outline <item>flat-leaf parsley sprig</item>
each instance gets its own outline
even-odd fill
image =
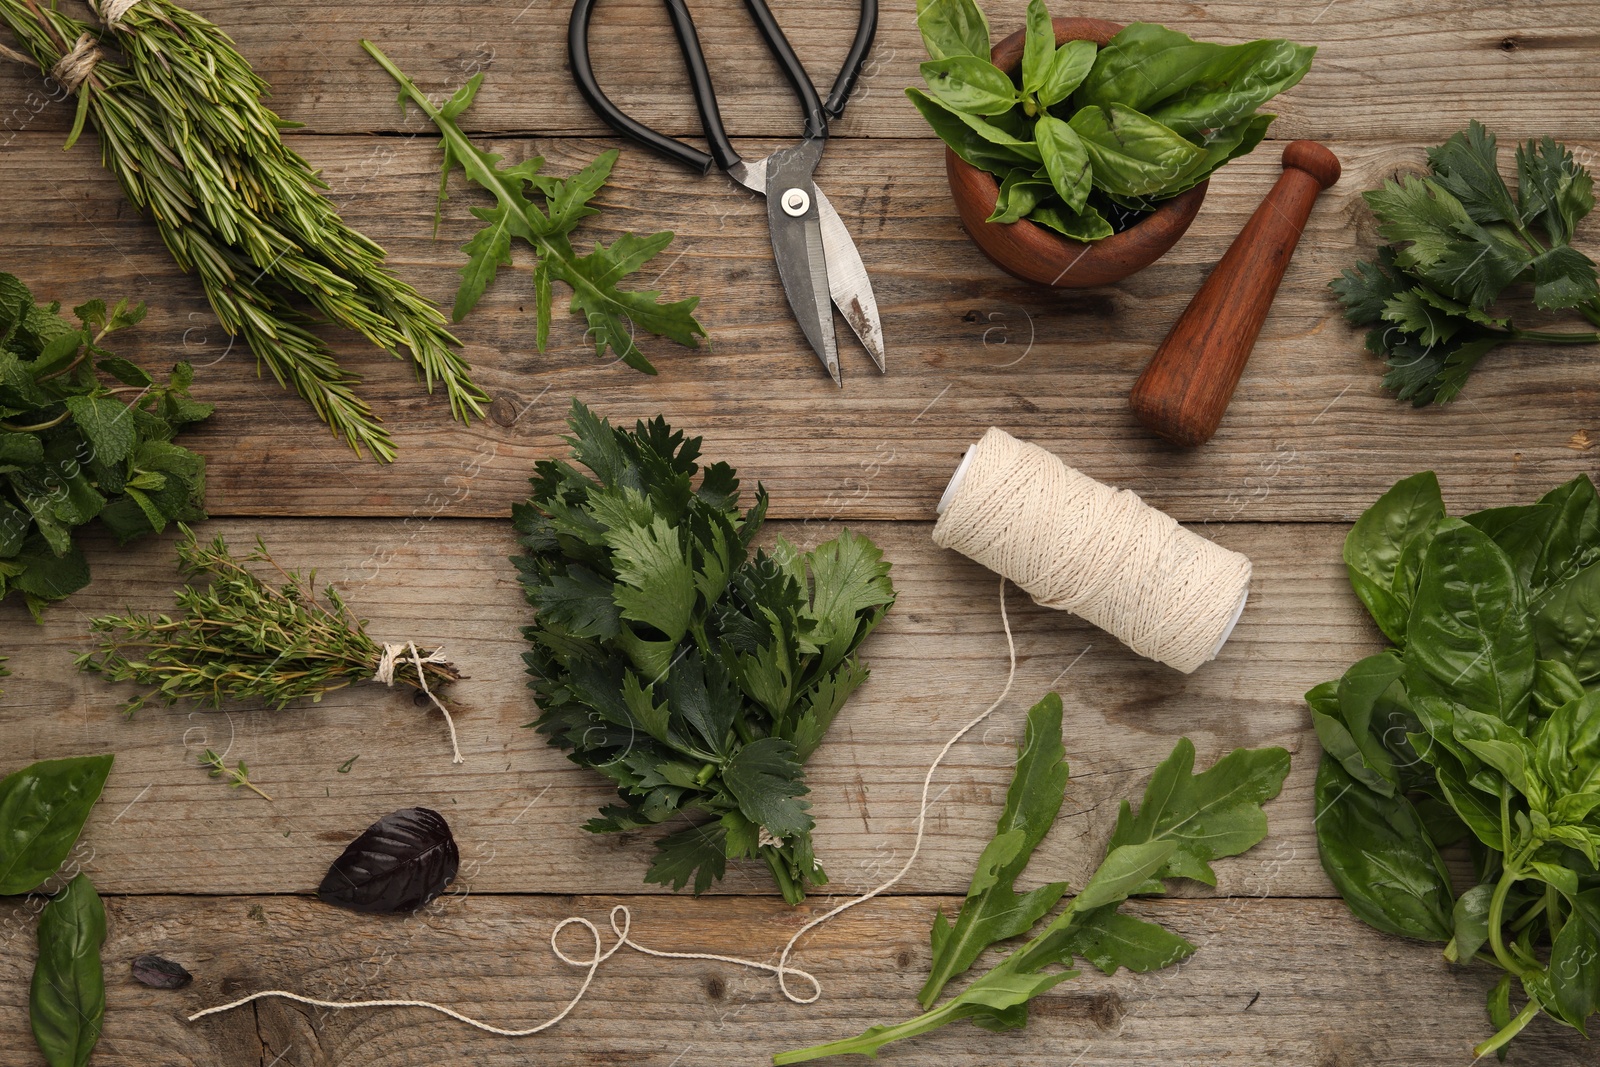
[[[1353,324],[1370,327],[1365,346],[1389,364],[1382,384],[1399,398],[1420,406],[1455,399],[1479,361],[1496,348],[1509,343],[1600,344],[1600,332],[1523,329],[1513,323],[1515,309],[1501,298],[1513,284],[1531,283],[1531,308],[1543,311],[1569,310],[1600,327],[1600,293],[1594,260],[1570,245],[1576,226],[1594,207],[1593,178],[1566,147],[1548,137],[1523,143],[1516,148],[1517,189],[1514,197],[1498,171],[1498,149],[1494,135],[1476,121],[1428,153],[1429,175],[1406,175],[1362,194],[1380,222],[1379,233],[1392,243],[1330,283]]]

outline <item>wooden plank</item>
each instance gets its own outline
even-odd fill
[[[581,241],[670,227],[678,239],[634,284],[661,287],[671,299],[699,293],[711,344],[695,353],[651,337],[645,347],[662,372],[657,379],[597,362],[578,321],[558,319],[548,354],[535,355],[527,258],[495,285],[459,331],[482,385],[500,401],[491,420],[464,427],[450,422],[442,400],[424,395],[404,365],[341,334],[334,339],[341,358],[368,378],[363,391],[395,430],[402,460],[389,469],[353,462],[298,399],[258,379],[249,354],[228,348],[202,298],[96,163],[92,144],[63,155],[50,134],[26,134],[7,162],[40,177],[33,196],[0,201],[0,231],[13,271],[67,307],[91,296],[134,296],[152,303],[151,316],[116,349],[155,367],[184,357],[202,366],[198,388],[221,412],[189,440],[211,458],[210,504],[215,514],[501,516],[523,493],[534,460],[554,453],[572,395],[623,421],[660,413],[772,491],[778,517],[927,519],[962,450],[992,424],[1044,445],[1099,479],[1136,489],[1183,520],[1350,520],[1404,473],[1439,469],[1454,509],[1521,503],[1593,466],[1600,405],[1589,349],[1516,348],[1492,355],[1453,405],[1416,412],[1381,393],[1379,367],[1340,317],[1325,282],[1376,246],[1375,226],[1357,193],[1421,159],[1414,146],[1340,143],[1347,177],[1319,203],[1222,430],[1205,449],[1180,453],[1134,424],[1124,398],[1145,361],[1275,177],[1279,150],[1271,145],[1222,171],[1191,233],[1161,262],[1115,287],[1066,293],[1027,286],[994,269],[960,231],[934,143],[845,141],[833,147],[821,173],[860,246],[883,308],[891,374],[880,378],[853,341],[844,343],[845,389],[836,390],[817,366],[780,293],[760,201],[715,177],[702,183],[629,151]],[[317,137],[305,145],[352,221],[389,245],[397,269],[436,301],[450,302],[477,195],[462,189],[448,204],[441,239],[430,238],[437,150],[433,140]],[[510,158],[546,150],[556,173],[566,173],[603,147],[601,141],[502,141]]]
[[[650,959],[625,949],[603,964],[585,1000],[556,1028],[522,1040],[494,1037],[417,1008],[330,1012],[277,1000],[189,1024],[185,1015],[264,988],[283,988],[327,999],[431,998],[503,1027],[531,1026],[557,1013],[577,988],[582,973],[551,958],[547,942],[553,924],[571,913],[601,925],[617,902],[633,909],[633,936],[647,947],[772,959],[805,915],[772,901],[450,895],[411,918],[356,916],[301,898],[108,898],[107,1014],[98,1063],[389,1067],[468,1062],[493,1067],[531,1063],[760,1066],[778,1051],[841,1037],[911,1016],[927,964],[926,929],[936,906],[950,907],[951,898],[882,898],[823,927],[801,945],[795,963],[815,973],[826,989],[820,1002],[802,1007],[783,1001],[769,976],[723,963]],[[1446,1066],[1466,1062],[1471,1043],[1491,1034],[1483,1006],[1490,969],[1452,970],[1434,946],[1381,935],[1357,923],[1338,902],[1243,898],[1142,903],[1129,909],[1166,923],[1201,947],[1182,967],[1142,976],[1087,973],[1034,1001],[1028,1029],[996,1037],[962,1022],[886,1050],[886,1063],[1097,1065],[1223,1062],[1247,1067],[1292,1064]],[[30,1064],[36,1057],[24,1017],[33,920],[27,904],[0,904],[9,950],[0,955],[0,1060]],[[1593,1047],[1579,1035],[1540,1018],[1515,1043],[1513,1061],[1559,1067],[1593,1064]],[[129,960],[151,950],[180,961],[196,973],[194,984],[178,992],[146,989],[129,978]],[[579,958],[588,951],[582,931],[569,931],[565,951]]]
[[[524,725],[537,714],[522,673],[520,628],[530,617],[505,557],[516,551],[508,524],[476,521],[226,520],[202,528],[242,546],[259,532],[286,566],[313,567],[345,593],[377,639],[442,643],[471,677],[457,687],[464,766],[451,765],[444,724],[403,697],[366,686],[278,712],[234,708],[225,714],[148,708],[126,723],[117,712],[128,692],[70,668],[90,616],[112,610],[170,611],[172,537],[91,551],[95,583],[30,627],[19,603],[0,604],[0,626],[16,672],[0,698],[0,734],[10,741],[0,773],[31,759],[114,750],[117,766],[84,835],[96,881],[113,893],[310,892],[345,842],[383,813],[417,803],[436,808],[455,825],[465,855],[494,855],[466,884],[473,892],[641,892],[654,834],[594,836],[580,826],[611,795],[600,776],[572,764]],[[1311,835],[1316,747],[1300,694],[1381,646],[1346,585],[1338,548],[1344,530],[1333,526],[1228,524],[1206,531],[1256,562],[1252,601],[1220,658],[1189,676],[1139,658],[1081,620],[1008,596],[1020,663],[1012,698],[951,754],[936,781],[923,851],[901,891],[961,892],[989,836],[1009,779],[1024,710],[1054,686],[1067,699],[1066,746],[1076,774],[1060,824],[1034,862],[1033,877],[1082,880],[1124,797],[1138,797],[1149,772],[1184,734],[1194,739],[1202,766],[1237,746],[1283,745],[1293,753],[1290,781],[1271,809],[1272,838],[1222,873],[1222,892],[1250,893],[1270,871],[1275,895],[1330,896]],[[810,764],[818,851],[839,893],[865,890],[902,865],[911,848],[923,774],[945,739],[998,696],[1007,672],[994,575],[932,544],[924,524],[861,525],[891,559],[900,601],[864,651],[872,673]],[[194,760],[205,746],[245,760],[273,803],[209,780]],[[769,894],[771,876],[759,865],[733,869],[718,891]],[[808,546],[837,533],[834,525],[778,523],[766,531]]]
[[[1274,102],[1278,136],[1326,139],[1403,138],[1430,143],[1477,117],[1506,136],[1593,137],[1600,101],[1593,8],[1586,0],[1519,0],[1466,8],[1449,0],[1340,0],[1268,7],[1250,0],[1183,5],[1101,1],[1072,5],[1070,14],[1160,22],[1199,38],[1230,42],[1275,35],[1320,48],[1306,81]],[[189,6],[218,20],[272,86],[274,107],[314,131],[343,133],[403,129],[391,82],[359,47],[361,37],[374,38],[397,63],[430,92],[452,91],[478,70],[487,73],[484,88],[466,120],[474,129],[497,132],[594,135],[603,129],[573,88],[565,59],[568,4],[548,0],[506,4],[464,21],[457,5],[423,0],[356,0],[331,12],[310,0],[192,0]],[[659,5],[649,0],[606,0],[596,12],[591,48],[601,82],[620,107],[649,124],[678,136],[699,134],[679,54]],[[736,136],[794,136],[798,131],[795,101],[740,4],[703,0],[693,6],[728,129]],[[860,88],[834,132],[841,136],[926,137],[926,129],[900,91],[919,82],[917,66],[926,57],[914,23],[914,0],[883,2],[880,27]],[[772,5],[816,84],[829,87],[855,30],[859,0]],[[0,98],[11,110],[0,122],[0,143],[20,128],[65,132],[71,110],[38,91],[39,79],[8,63],[0,71]],[[997,38],[1022,26],[1023,4],[1010,0],[984,2]]]

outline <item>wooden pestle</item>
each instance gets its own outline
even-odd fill
[[[1176,444],[1193,447],[1208,441],[1219,426],[1318,195],[1337,181],[1342,170],[1339,161],[1327,148],[1310,140],[1296,140],[1285,146],[1281,176],[1188,305],[1135,384],[1129,400],[1135,416],[1149,429]]]

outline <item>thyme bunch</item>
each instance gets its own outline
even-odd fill
[[[204,545],[181,523],[182,539],[176,547],[182,573],[207,584],[189,584],[175,592],[179,615],[107,615],[91,620],[90,629],[98,648],[76,658],[80,669],[147,688],[125,705],[129,716],[152,699],[167,707],[184,700],[215,709],[228,699],[254,699],[279,709],[302,697],[317,701],[325,694],[371,678],[385,651],[332,587],[316,590],[316,574],[285,570],[276,563],[261,540],[241,560],[220,537]],[[446,685],[462,676],[453,665],[428,653],[420,658],[429,688]],[[427,692],[410,658],[399,661],[393,679]],[[265,564],[283,583],[278,587],[263,581],[247,564]]]
[[[482,417],[488,398],[472,381],[439,312],[384,267],[384,249],[346,225],[322,191],[327,186],[303,158],[284,144],[279,131],[296,125],[278,118],[261,100],[269,89],[218,26],[166,0],[142,0],[100,35],[87,24],[31,0],[0,0],[0,15],[44,71],[49,71],[83,36],[100,37],[119,51],[120,60],[103,53],[77,89],[78,108],[69,148],[87,121],[100,135],[103,161],[133,203],[151,217],[180,268],[198,274],[214,311],[228,333],[241,337],[282,386],[294,388],[339,438],[382,461],[393,460],[396,448],[379,418],[354,390],[360,378],[342,368],[330,350],[308,327],[324,320],[345,326],[396,357],[411,359],[430,393],[441,383],[458,420]]]

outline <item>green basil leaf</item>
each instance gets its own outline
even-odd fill
[[[1250,154],[1264,138],[1276,115],[1268,113],[1258,113],[1227,127],[1208,131],[1199,136],[1198,143],[1205,155],[1204,160],[1192,170],[1178,186],[1170,190],[1168,195],[1176,195],[1206,180],[1214,171],[1232,160]]]
[[[1276,38],[1223,48],[1210,59],[1187,88],[1148,111],[1151,117],[1183,135],[1197,135],[1203,131],[1227,127],[1242,120],[1273,97],[1297,84],[1310,68],[1316,49]]]
[[[1465,892],[1456,900],[1452,913],[1452,938],[1444,951],[1445,958],[1451,962],[1469,963],[1488,939],[1489,929],[1489,910],[1495,885],[1490,883],[1475,886]]]
[[[1092,171],[1088,153],[1082,141],[1068,123],[1049,115],[1041,115],[1035,125],[1035,136],[1045,167],[1055,191],[1071,212],[1082,212],[1091,189]]]
[[[1038,204],[1028,216],[1030,221],[1055,231],[1073,239],[1088,242],[1096,241],[1112,235],[1114,231],[1110,224],[1092,204],[1088,204],[1079,212],[1074,213],[1054,200]]]
[[[1533,573],[1544,552],[1552,525],[1558,517],[1558,510],[1550,505],[1535,504],[1491,509],[1465,516],[1464,521],[1481,530],[1499,545],[1511,561],[1519,581],[1528,592],[1532,592]]]
[[[1555,1000],[1555,1013],[1566,1022],[1582,1030],[1588,1017],[1600,1008],[1600,888],[1580,894],[1583,904],[1575,909],[1552,943],[1548,973]]]
[[[1428,470],[1402,480],[1385,493],[1359,517],[1345,540],[1343,555],[1352,586],[1385,636],[1403,647],[1415,582],[1400,581],[1402,556],[1409,545],[1420,539],[1425,545],[1446,513],[1435,474]]]
[[[1156,24],[1133,23],[1118,33],[1099,55],[1078,93],[1078,104],[1105,108],[1116,102],[1141,111],[1185,90],[1204,74],[1210,64],[1226,51],[1226,46],[1195,41],[1181,33]]]
[[[989,116],[1004,114],[1019,102],[1019,97],[1009,77],[986,59],[973,56],[953,56],[923,63],[919,69],[934,96],[951,107],[968,114]]]
[[[1375,731],[1372,721],[1372,713],[1379,700],[1398,679],[1404,663],[1392,649],[1361,661],[1351,667],[1337,683],[1324,683],[1305,694],[1313,715],[1313,722],[1324,751],[1340,761],[1348,773],[1368,787],[1386,796],[1394,795],[1401,784],[1393,755],[1384,743],[1382,734],[1390,724],[1380,723]]]
[[[982,11],[973,0],[918,0],[917,25],[930,58],[938,60],[961,55],[969,55],[986,59],[990,56],[989,29],[987,21]]]
[[[1541,599],[1533,618],[1533,628],[1541,657],[1566,663],[1581,682],[1591,683],[1600,678],[1600,564],[1594,564],[1550,589]]]
[[[1481,531],[1452,519],[1434,537],[1425,554],[1416,595],[1406,629],[1407,686],[1413,697],[1438,693],[1470,709],[1491,713],[1519,730],[1525,726],[1534,673],[1535,645],[1522,588],[1504,552]]]
[[[1317,842],[1322,866],[1354,914],[1369,925],[1386,932],[1443,943],[1451,940],[1453,899],[1448,871],[1410,801],[1400,795],[1385,797],[1371,791],[1349,776],[1337,760],[1325,756],[1320,763],[1315,789]]]
[[[1593,484],[1585,474],[1545,494],[1538,503],[1555,508],[1558,514],[1550,524],[1545,550],[1533,569],[1529,584],[1536,594],[1572,576],[1600,560],[1600,499]]]
[[[1190,170],[1204,160],[1205,153],[1173,131],[1133,109],[1120,104],[1111,104],[1104,108],[1092,106],[1081,109],[1071,117],[1070,126],[1082,140],[1092,162],[1094,184],[1110,193],[1131,197],[1154,196],[1178,185]]]
[[[100,949],[107,935],[104,909],[88,875],[78,874],[66,888],[47,903],[40,916],[38,931],[39,952],[33,974],[30,999],[30,1019],[35,1039],[50,1067],[85,1067],[101,1033],[105,1002]]]
[[[1047,176],[1042,178],[1035,173],[1023,168],[1017,168],[1010,171],[1002,182],[995,208],[986,221],[1000,223],[1014,223],[1031,212],[1045,199],[1054,194],[1054,188]]]
[[[36,762],[0,780],[0,896],[30,892],[55,873],[70,852],[102,788],[113,763],[113,754]]]
[[[1003,174],[1018,166],[1037,168],[1043,161],[1037,145],[1020,139],[981,118],[959,111],[936,98],[913,88],[906,88],[906,94],[936,133],[959,157],[976,167],[997,174]]]
[[[1525,735],[1495,715],[1464,707],[1456,707],[1453,723],[1453,732],[1462,745],[1490,767],[1499,772],[1502,777],[1527,798],[1536,810],[1544,810],[1547,806],[1548,797],[1541,778],[1534,770],[1535,760],[1533,746]]]
[[[1053,22],[1047,6],[1044,0],[1030,0],[1026,11],[1025,42],[1021,66],[1023,92],[1030,94],[1038,93],[1048,76],[1056,49]]]
[[[1051,107],[1064,101],[1079,87],[1094,65],[1098,52],[1094,42],[1085,40],[1074,40],[1062,45],[1054,51],[1049,68],[1036,92],[1040,104],[1045,107]]]
[[[1600,793],[1600,690],[1572,700],[1560,707],[1534,729],[1532,736],[1533,759],[1540,775],[1561,796]]]

